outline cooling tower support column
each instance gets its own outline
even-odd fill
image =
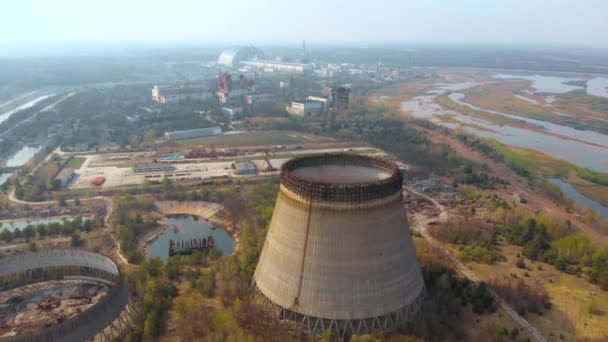
[[[281,173],[281,184],[269,230],[252,282],[252,293],[266,308],[281,319],[290,320],[302,329],[318,336],[329,330],[339,337],[373,332],[390,332],[409,319],[418,311],[423,301],[424,284],[408,225],[402,197],[402,175],[394,164],[381,159],[354,155],[331,154],[329,155],[298,158],[284,164]]]

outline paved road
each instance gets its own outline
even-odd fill
[[[456,265],[457,269],[469,279],[475,282],[480,282],[480,279],[463,263],[459,260],[437,240],[428,233],[428,223],[433,219],[426,219],[415,223],[419,226],[414,228],[420,232],[423,237],[434,247],[442,251],[453,264]],[[537,341],[544,342],[548,341],[537,328],[524,318],[517,313],[509,304],[490,288],[488,286],[488,289],[498,303],[507,313],[510,317],[528,331]],[[448,213],[446,209],[434,199],[428,196],[418,192],[406,186],[407,190],[432,202],[435,206],[441,210],[440,219],[443,222],[447,221],[448,217]]]

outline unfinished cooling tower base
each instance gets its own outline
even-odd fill
[[[253,298],[269,313],[280,320],[292,322],[300,330],[315,336],[319,336],[323,335],[325,331],[331,331],[333,336],[343,338],[357,334],[385,333],[389,333],[397,329],[405,323],[412,320],[422,307],[425,301],[425,289],[423,289],[418,297],[410,304],[397,311],[380,316],[361,319],[334,319],[315,317],[299,313],[287,308],[282,307],[272,302],[259,290],[254,281],[251,288]]]

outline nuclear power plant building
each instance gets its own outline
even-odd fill
[[[253,295],[279,318],[291,320],[304,330],[318,336],[329,330],[339,337],[375,332],[390,332],[409,319],[418,311],[423,301],[424,283],[412,239],[402,198],[402,175],[396,165],[383,159],[347,154],[330,154],[297,158],[285,163],[281,171],[280,189],[266,240],[252,282]]]

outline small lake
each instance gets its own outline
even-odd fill
[[[208,220],[191,215],[172,215],[164,219],[165,222],[178,227],[177,233],[172,229],[165,230],[155,241],[151,242],[148,248],[149,257],[158,257],[165,262],[168,258],[168,252],[170,239],[174,241],[195,239],[212,236],[215,243],[215,248],[220,250],[224,256],[230,255],[234,252],[236,243],[233,237],[224,230],[220,228],[215,229],[211,229],[212,225]]]
[[[27,146],[23,148],[9,159],[7,160],[6,165],[8,167],[14,167],[21,166],[28,162],[34,155],[42,149],[42,146],[36,146],[38,147],[31,146]]]
[[[13,231],[18,228],[18,229],[22,230],[29,225],[35,226],[44,224],[69,222],[73,220],[73,218],[58,218],[56,219],[43,219],[39,220],[21,221],[17,221],[8,223],[4,223],[0,224],[0,231],[4,229],[11,231]],[[83,216],[82,220],[84,221],[87,219]]]
[[[608,219],[608,208],[600,203],[586,196],[578,191],[575,187],[568,183],[558,178],[548,178],[547,181],[554,185],[558,186],[565,195],[579,204],[589,208],[597,212],[601,216]]]

